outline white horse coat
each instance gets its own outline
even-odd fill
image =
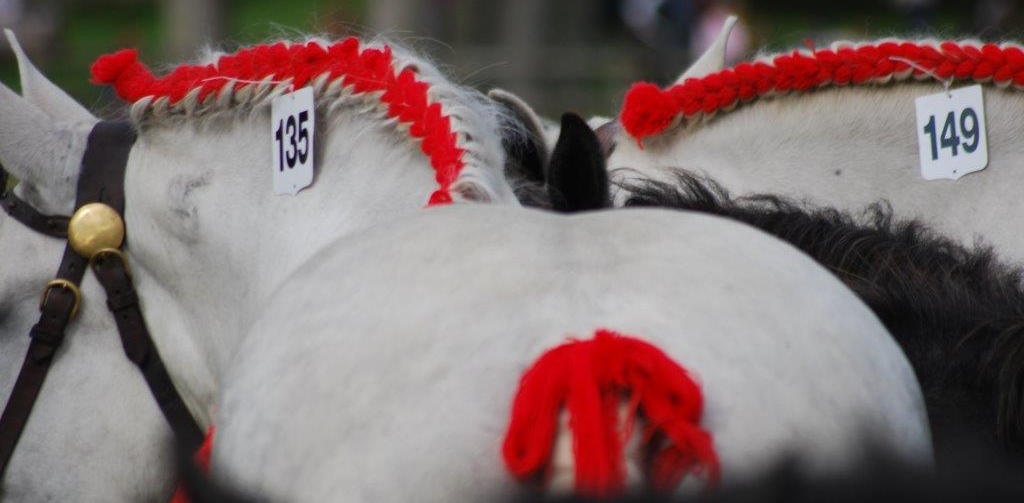
[[[232,81],[217,95],[228,100],[198,102],[193,95],[173,106],[165,100],[142,99],[131,108],[140,136],[130,155],[126,173],[127,254],[152,336],[180,392],[203,427],[213,422],[221,374],[272,291],[306,259],[335,237],[403,215],[419,212],[438,187],[431,161],[408,131],[409,125],[388,118],[381,108],[380,93],[359,93],[337,81],[321,78],[315,81],[318,99],[316,180],[296,197],[272,195],[269,99],[289,89],[289,83],[252,84],[232,91]],[[173,484],[168,430],[137,370],[125,358],[98,285],[88,276],[83,284],[84,304],[79,319],[74,321],[3,482],[3,500],[33,502],[52,497],[61,501],[165,501]],[[0,85],[0,161],[21,180],[17,194],[45,213],[68,214],[73,209],[75,184],[88,132],[96,119],[21,58],[25,99]],[[449,188],[454,199],[517,204],[504,177],[498,111],[480,95],[452,84],[430,65],[404,53],[393,54],[391,72],[412,67],[433,102],[451,119],[452,139],[462,150],[462,171]],[[0,245],[5,261],[0,286],[1,359],[0,398],[6,399],[22,358],[41,289],[55,272],[64,243],[32,233],[5,215],[0,215]]]
[[[1015,191],[1024,179],[1024,122],[1019,111],[1024,109],[1024,96],[1017,87],[983,83],[988,139],[989,164],[986,170],[955,180],[925,180],[920,173],[914,98],[944,91],[941,83],[932,78],[918,81],[826,88],[760,99],[714,115],[685,120],[661,134],[643,139],[642,146],[625,132],[620,132],[607,164],[615,181],[627,182],[651,178],[671,181],[672,169],[684,169],[707,174],[738,196],[750,193],[773,193],[809,200],[815,204],[855,211],[881,199],[889,200],[896,216],[919,219],[937,230],[969,244],[979,239],[994,246],[1004,258],[1017,262],[1024,260],[1024,235],[1019,230],[1016,216],[1024,214],[1024,202]],[[678,80],[679,84],[690,78],[700,78],[722,70],[722,46],[716,46]],[[974,84],[955,82],[953,88]]]
[[[68,336],[58,354],[3,479],[0,498],[6,502],[68,501],[98,503],[117,501],[156,501],[167,498],[173,467],[170,431],[137,370],[124,355],[112,318],[103,303],[104,293],[94,278],[86,277],[81,289],[86,301],[68,331]],[[0,255],[8,258],[0,272],[0,382],[0,403],[6,403],[29,343],[28,330],[38,319],[40,289],[53,277],[65,246],[60,240],[43,236],[0,212]]]
[[[5,502],[72,501],[84,503],[108,503],[114,501],[165,501],[172,483],[173,453],[169,428],[134,365],[124,356],[114,323],[102,300],[105,296],[95,279],[87,275],[80,288],[85,299],[55,360],[0,487],[0,499]],[[43,286],[54,276],[66,243],[38,233],[0,211],[0,256],[4,257],[0,272],[0,403],[6,403],[29,342],[28,330],[39,318],[39,297]],[[19,112],[5,109],[2,136],[9,139],[16,135],[14,123],[28,128],[45,120],[56,127],[38,137],[47,139],[55,149],[68,148],[66,163],[57,164],[41,152],[23,151],[40,157],[37,171],[25,178],[19,192],[40,209],[55,214],[69,211],[63,197],[71,197],[75,183],[62,179],[61,168],[79,164],[84,147],[78,132],[87,133],[96,119],[43,77],[25,57],[15,39],[10,38],[20,63],[24,99]],[[7,104],[21,100],[0,86],[0,101]],[[5,148],[0,154],[7,166],[12,166],[12,153]],[[54,177],[53,183],[40,181],[45,177]]]
[[[515,489],[499,454],[513,392],[525,367],[545,350],[571,337],[590,337],[597,328],[609,328],[653,342],[697,376],[704,389],[706,408],[701,424],[712,432],[726,483],[757,473],[782,454],[797,453],[817,471],[832,471],[853,462],[869,432],[901,454],[922,461],[930,456],[930,440],[918,384],[902,353],[869,310],[825,270],[794,249],[749,227],[707,216],[660,210],[626,210],[569,217],[493,207],[435,209],[334,243],[301,267],[270,299],[246,341],[239,346],[227,376],[214,451],[213,471],[240,489],[280,502],[483,501]]]

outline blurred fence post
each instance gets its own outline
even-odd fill
[[[200,49],[206,45],[220,42],[225,34],[225,20],[226,0],[160,0],[161,11],[165,36],[164,55],[168,60],[179,61],[194,58]]]
[[[386,34],[391,32],[412,30],[416,28],[418,4],[415,0],[374,0],[370,5],[369,19],[373,29]]]
[[[544,64],[542,51],[545,40],[545,0],[510,0],[503,3],[501,11],[502,17],[500,50],[509,60],[515,70],[515,80],[498,83],[514,90],[528,100],[536,101],[540,99],[541,92],[539,88],[540,72]]]

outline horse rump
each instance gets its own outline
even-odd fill
[[[977,244],[969,248],[932,230],[917,220],[896,220],[886,200],[868,206],[860,217],[834,208],[818,207],[768,193],[734,197],[713,179],[677,169],[674,181],[634,180],[620,184],[628,194],[625,206],[670,208],[706,213],[740,221],[773,235],[798,248],[832,272],[873,310],[905,352],[923,389],[939,462],[950,457],[943,453],[948,447],[971,441],[1000,447],[1006,454],[1024,460],[1024,269],[1002,262],[993,248]]]

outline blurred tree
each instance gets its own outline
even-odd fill
[[[199,50],[204,46],[221,41],[226,34],[225,26],[226,0],[160,0],[160,4],[165,36],[163,49],[165,58],[172,60],[184,60],[195,57]]]
[[[545,39],[544,26],[542,22],[545,18],[545,0],[518,0],[503,3],[500,7],[501,11],[500,39],[501,43],[499,50],[516,69],[516,80],[504,78],[495,84],[509,87],[519,93],[532,99],[543,92],[539,85],[542,79],[542,61]]]

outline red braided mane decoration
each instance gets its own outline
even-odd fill
[[[983,83],[991,82],[1000,87],[1014,86],[1019,89],[1024,88],[1024,51],[1019,45],[970,42],[930,42],[885,41],[860,45],[836,45],[828,49],[798,50],[752,62],[746,62],[707,76],[688,79],[684,82],[662,90],[653,84],[645,82],[634,84],[626,95],[620,119],[625,130],[639,142],[663,132],[674,125],[681,118],[687,120],[699,116],[728,110],[738,104],[759,98],[832,86],[859,85],[869,83],[881,84],[913,78],[919,80],[934,78]]]
[[[409,126],[409,135],[421,141],[421,150],[429,157],[439,188],[430,196],[429,205],[444,204],[452,201],[450,188],[465,166],[463,159],[464,150],[458,146],[449,116],[445,114],[440,103],[431,103],[428,97],[429,84],[419,79],[414,68],[398,68],[390,47],[376,48],[362,46],[355,37],[326,46],[316,42],[287,44],[283,42],[249,47],[230,55],[221,56],[215,63],[203,65],[180,65],[164,77],[156,77],[146,66],[139,62],[137,50],[127,49],[100,57],[91,67],[92,83],[112,85],[122,99],[133,102],[149,97],[167,98],[172,107],[194,93],[199,103],[214,99],[230,85],[233,92],[253,83],[290,81],[295,88],[306,86],[322,75],[328,75],[328,82],[341,78],[343,87],[351,87],[354,94],[381,93],[379,100],[386,106],[387,116]]]

